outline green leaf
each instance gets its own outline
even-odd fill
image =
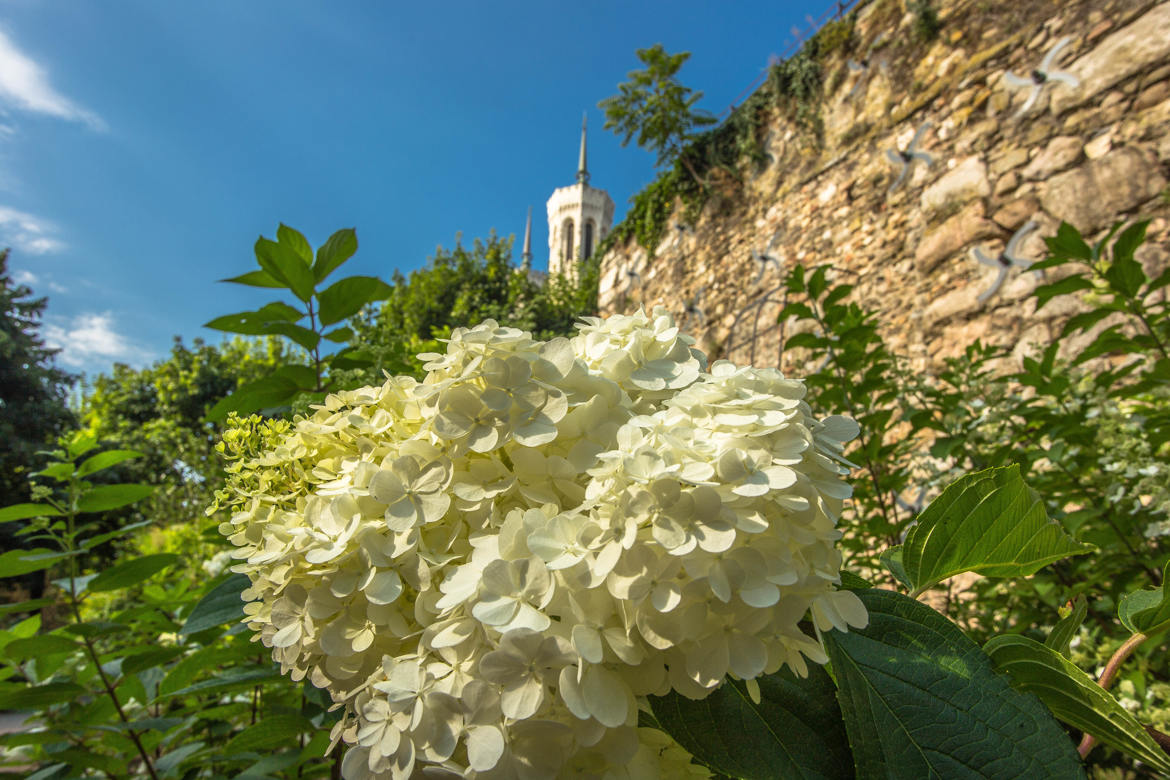
[[[141,452],[130,450],[110,450],[90,457],[81,464],[77,471],[77,477],[83,477],[125,461],[144,456]]]
[[[256,270],[234,277],[218,280],[221,282],[227,282],[256,287],[273,288],[281,288],[285,287],[284,283],[274,278],[267,272],[263,270]]]
[[[324,280],[330,273],[351,257],[356,251],[358,247],[355,230],[351,229],[342,229],[335,232],[317,251],[316,261],[313,266],[313,274],[317,282]]]
[[[798,678],[788,669],[758,678],[761,701],[754,703],[743,681],[728,679],[704,700],[692,700],[674,692],[662,697],[648,697],[659,726],[704,764],[721,773],[746,780],[761,778],[850,778],[851,758],[833,682],[822,666],[810,665],[808,678]]]
[[[383,300],[392,294],[392,288],[384,282],[374,277],[364,276],[351,276],[335,282],[318,295],[319,307],[318,317],[323,327],[345,319],[356,313],[367,303],[377,300]]]
[[[306,266],[311,266],[313,262],[313,252],[311,246],[302,233],[282,223],[277,228],[277,238],[279,243],[290,248],[294,254],[302,260]]]
[[[270,681],[282,679],[282,675],[276,670],[268,668],[250,669],[244,671],[232,673],[222,673],[213,678],[195,683],[167,694],[159,694],[174,696],[182,695],[211,693],[222,694],[233,690],[246,689]]]
[[[51,682],[45,684],[0,691],[0,710],[10,710],[43,709],[49,706],[72,701],[89,692],[84,687],[72,682]]]
[[[1170,560],[1164,566],[1161,588],[1141,590],[1122,596],[1118,609],[1119,617],[1124,626],[1133,633],[1153,634],[1170,627],[1170,572]]]
[[[62,516],[61,512],[51,505],[43,504],[24,503],[8,506],[0,510],[0,523],[4,523],[19,520],[42,516]]]
[[[285,336],[311,353],[320,342],[320,335],[312,330],[292,323],[284,322],[267,322],[264,327],[264,334]]]
[[[1040,286],[1035,289],[1033,294],[1037,301],[1036,306],[1037,311],[1053,298],[1062,295],[1067,295],[1081,290],[1092,289],[1093,285],[1086,277],[1075,273],[1054,283]]]
[[[1165,772],[1170,772],[1170,757],[1163,752],[1140,724],[1112,695],[1105,691],[1080,669],[1054,650],[1020,635],[1000,635],[989,640],[984,648],[998,669],[1007,673],[1018,690],[1035,694],[1059,720],[1095,737],[1103,743]]]
[[[343,326],[323,334],[323,338],[332,342],[339,343],[344,343],[350,341],[354,336],[353,330],[347,326]]]
[[[1112,248],[1112,254],[1113,262],[1133,260],[1138,247],[1145,241],[1149,220],[1144,220],[1133,223],[1119,235]]]
[[[183,654],[184,648],[171,646],[171,647],[151,648],[144,652],[131,655],[124,657],[121,668],[122,673],[126,675],[132,674],[159,666]]]
[[[223,754],[227,756],[243,753],[265,751],[290,742],[295,742],[296,737],[302,733],[314,731],[315,727],[305,717],[295,714],[284,714],[282,715],[271,715],[245,729],[233,737],[223,748]]]
[[[83,431],[78,431],[72,434],[66,446],[67,455],[70,460],[73,460],[88,452],[96,447],[98,442],[96,435],[92,433]]]
[[[841,583],[838,589],[849,590],[861,590],[873,587],[872,583],[852,572],[844,570],[840,571]]]
[[[1080,232],[1066,222],[1062,222],[1058,229],[1056,236],[1044,239],[1051,253],[1059,256],[1089,261],[1094,257],[1091,247],[1082,239]]]
[[[947,487],[918,517],[918,524],[910,530],[903,545],[903,566],[916,594],[943,580],[960,573],[971,571],[990,577],[1009,577],[1030,575],[1049,563],[1069,556],[1089,553],[1096,549],[1093,545],[1081,543],[1069,536],[1059,524],[1047,517],[1042,500],[1022,480],[1018,464],[967,474]]]
[[[67,652],[74,652],[83,648],[77,642],[59,634],[46,634],[13,640],[5,646],[4,652],[7,657],[17,661],[35,657]]]
[[[244,603],[240,595],[250,584],[249,578],[242,574],[233,574],[212,589],[195,605],[179,633],[183,635],[187,635],[242,619],[244,615],[243,609]]]
[[[59,481],[67,481],[75,472],[75,465],[71,462],[58,462],[51,464],[37,473],[38,475],[52,478]]]
[[[11,550],[0,555],[0,578],[7,577],[12,577],[49,568],[53,565],[53,561],[42,556],[46,554],[57,552],[46,548],[35,548],[28,550]]]
[[[155,487],[151,485],[137,484],[117,484],[113,485],[103,485],[92,488],[83,493],[77,502],[77,511],[81,513],[102,512],[122,507],[144,499],[154,491]]]
[[[900,544],[889,548],[882,553],[880,557],[880,561],[895,578],[899,582],[909,590],[913,590],[913,585],[909,577],[903,564],[903,548]]]
[[[1115,256],[1109,266],[1103,274],[1114,290],[1127,298],[1135,298],[1148,279],[1140,263],[1131,257],[1119,257]]]
[[[1071,602],[1071,606],[1067,608],[1067,613],[1056,623],[1045,642],[1046,646],[1063,655],[1068,655],[1071,641],[1079,630],[1087,615],[1087,598],[1083,595],[1079,595]],[[1062,612],[1066,609],[1062,607]]]
[[[286,376],[274,374],[238,388],[230,395],[217,402],[207,414],[207,420],[214,422],[224,419],[230,411],[235,411],[241,414],[247,414],[261,409],[275,407],[289,403],[301,390],[296,382]]]
[[[339,351],[330,357],[329,364],[331,369],[341,369],[360,368],[369,366],[373,364],[373,358],[368,351],[351,346]]]
[[[204,743],[200,741],[183,745],[158,758],[153,762],[156,770],[164,776],[169,775],[180,767],[182,763],[204,747]]]
[[[260,237],[254,247],[255,254],[260,266],[274,278],[283,282],[301,300],[307,303],[312,296],[315,283],[311,269],[303,262],[289,246]]]
[[[173,553],[159,553],[128,559],[99,573],[88,585],[88,591],[99,592],[129,587],[142,582],[178,560],[180,556]]]
[[[988,657],[948,619],[913,599],[887,590],[858,591],[870,617],[866,629],[827,632],[824,637],[839,689],[838,697],[859,778],[1043,777],[1054,778],[1084,778],[1084,770],[1068,736],[1034,697],[1018,693],[994,670]]]
[[[151,525],[154,521],[150,520],[143,520],[123,526],[119,528],[90,538],[81,543],[81,548],[84,550],[90,549],[110,540],[124,536],[140,528]]]
[[[796,348],[818,349],[824,346],[825,339],[822,337],[810,332],[796,334],[787,339],[784,345],[784,350]]]
[[[1062,329],[1060,338],[1063,339],[1073,333],[1087,330],[1095,325],[1099,322],[1113,313],[1108,309],[1102,308],[1098,308],[1087,312],[1079,313],[1070,317]]]
[[[55,603],[53,599],[49,598],[42,598],[40,599],[30,600],[12,603],[0,604],[0,617],[6,616],[14,613],[29,612],[37,610],[45,606]]]

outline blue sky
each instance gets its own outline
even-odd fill
[[[361,247],[345,271],[386,277],[421,266],[437,247],[496,232],[517,235],[517,258],[528,206],[533,206],[535,267],[548,260],[544,204],[554,188],[573,182],[581,113],[590,114],[589,157],[593,185],[608,190],[623,215],[629,198],[654,176],[653,155],[604,132],[598,104],[638,65],[634,51],[661,41],[669,51],[691,50],[681,81],[706,93],[700,105],[719,114],[829,2],[594,2],[573,7],[547,2],[308,2],[300,0],[219,0],[182,4],[147,0],[0,0],[0,246],[12,246],[11,271],[50,301],[43,334],[64,351],[58,360],[67,368],[91,374],[108,370],[115,360],[140,366],[167,353],[174,335],[219,340],[202,322],[267,302],[264,292],[215,282],[255,267],[250,250],[258,234],[272,236],[281,220],[303,231],[315,246],[339,227],[356,227]]]

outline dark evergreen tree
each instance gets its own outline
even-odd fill
[[[39,330],[47,298],[33,298],[29,287],[15,283],[7,271],[9,250],[0,251],[0,443],[0,507],[29,500],[28,475],[43,465],[43,458],[35,453],[46,449],[67,429],[76,425],[76,419],[67,404],[69,389],[77,377],[56,367],[51,359],[59,350],[46,347]]]

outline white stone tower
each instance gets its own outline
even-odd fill
[[[607,236],[612,226],[615,205],[607,192],[589,186],[586,147],[586,121],[583,115],[578,169],[575,184],[556,189],[547,204],[550,255],[548,263],[549,276],[559,274],[575,279],[580,261],[590,257],[598,243]]]

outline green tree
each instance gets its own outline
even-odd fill
[[[639,146],[657,154],[656,166],[662,166],[678,158],[681,151],[693,138],[694,129],[717,123],[710,113],[693,107],[703,94],[682,85],[676,78],[678,71],[690,56],[689,52],[674,54],[667,53],[661,43],[651,47],[637,50],[636,55],[647,68],[628,72],[629,81],[619,84],[619,94],[602,100],[598,105],[606,114],[605,128],[622,137],[622,145],[626,146],[635,135]],[[697,183],[701,179],[687,161],[682,160]]]
[[[77,421],[67,405],[69,389],[76,377],[52,365],[52,358],[59,350],[47,348],[38,331],[47,298],[33,298],[29,287],[14,283],[7,270],[8,249],[0,252],[0,442],[0,506],[23,501],[28,497],[27,474],[39,467],[40,458],[37,454]]]
[[[380,381],[382,369],[395,373],[417,373],[421,367],[413,358],[416,353],[440,348],[431,340],[446,336],[453,327],[474,326],[488,317],[504,325],[531,331],[540,339],[570,334],[578,317],[596,313],[596,264],[585,263],[580,284],[558,276],[543,281],[517,268],[512,262],[512,238],[501,238],[492,232],[485,241],[477,238],[469,248],[457,237],[454,249],[439,247],[424,267],[411,272],[408,278],[395,273],[391,295],[382,306],[354,320],[355,346],[374,357],[376,364],[365,381]]]

